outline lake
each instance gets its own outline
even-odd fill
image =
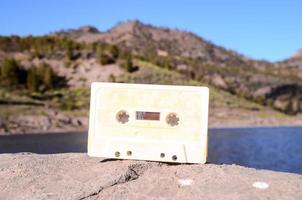
[[[302,174],[302,127],[264,127],[259,128],[235,128],[209,129],[209,153],[208,162],[218,164],[233,164],[260,169],[265,169]],[[87,133],[55,133],[51,134],[40,134],[5,136],[0,136],[0,153],[7,153],[30,152],[42,154],[64,153],[75,152],[87,152],[86,148],[87,144]]]

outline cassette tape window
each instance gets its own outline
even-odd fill
[[[159,121],[160,119],[160,112],[152,112],[140,111],[136,111],[136,120],[155,120]]]

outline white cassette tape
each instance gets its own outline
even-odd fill
[[[208,111],[209,91],[207,87],[154,85],[139,84],[103,83],[93,83],[91,89],[90,116],[89,123],[88,152],[88,156],[111,158],[127,159],[150,160],[166,162],[195,163],[205,163],[207,156],[207,135]]]

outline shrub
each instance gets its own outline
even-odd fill
[[[78,89],[73,89],[62,91],[61,92],[62,97],[56,99],[58,107],[63,110],[69,111],[77,109],[87,109],[89,105],[89,98],[88,98],[90,95],[89,90],[86,88],[76,88]]]
[[[117,46],[113,45],[109,45],[109,46],[105,44],[99,44],[95,47],[97,52],[96,54],[97,60],[103,65],[115,63],[118,58],[120,54],[120,52]]]
[[[26,78],[26,71],[21,68],[16,60],[12,58],[9,58],[4,60],[2,65],[0,73],[1,81],[1,85],[8,86],[16,86],[25,82]]]
[[[40,73],[41,78],[46,90],[51,89],[53,89],[55,86],[55,74],[51,67],[47,64],[43,63],[40,70],[41,70]]]
[[[115,62],[115,60],[110,56],[104,53],[101,53],[98,57],[99,62],[103,65],[111,64]]]
[[[38,90],[39,78],[37,73],[37,69],[36,66],[32,66],[32,68],[31,66],[27,73],[27,89],[31,92],[37,92]]]
[[[114,60],[116,60],[119,56],[119,50],[117,46],[113,45],[109,47],[109,52]]]
[[[45,63],[44,63],[39,66],[40,67],[33,66],[28,70],[27,77],[27,87],[29,91],[34,92],[44,92],[48,90],[63,86],[66,84],[66,80],[56,74],[55,73],[49,65]]]
[[[126,71],[130,73],[134,72],[138,70],[138,67],[135,67],[133,64],[132,60],[132,56],[130,55],[129,54],[126,58],[124,63],[123,66],[126,70]]]
[[[69,60],[73,60],[74,46],[72,42],[70,41],[69,40],[66,44],[66,53]]]

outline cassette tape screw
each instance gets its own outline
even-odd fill
[[[171,127],[175,126],[179,124],[179,118],[176,113],[169,113],[166,118],[166,122],[171,126],[173,126]]]
[[[165,156],[165,153],[161,153],[160,156],[162,158],[166,157]]]
[[[176,161],[177,160],[177,156],[175,155],[173,155],[172,158],[173,161]]]
[[[123,111],[120,111],[118,112],[116,117],[118,122],[124,124],[128,122],[129,120],[129,114],[125,111],[121,110]]]
[[[120,152],[116,151],[115,153],[115,157],[120,157]]]
[[[127,151],[127,155],[130,156],[132,155],[132,151]]]

